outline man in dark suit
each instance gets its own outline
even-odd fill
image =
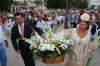
[[[13,28],[12,26],[11,39],[13,46],[17,53],[21,53],[21,55],[24,61],[25,65],[26,66],[35,66],[34,60],[32,58],[32,54],[30,53],[30,49],[29,48],[30,44],[27,43],[23,40],[19,40],[17,43],[17,39],[21,38],[22,37],[29,39],[31,37],[31,33],[34,31],[30,28],[32,27],[35,31],[37,31],[40,36],[45,39],[46,39],[46,37],[41,29],[40,29],[36,27],[31,23],[27,22],[27,23],[24,22],[24,18],[22,14],[17,12],[17,13],[14,14],[14,18],[16,23],[17,23]]]
[[[30,13],[26,13],[25,16],[24,22],[31,22],[31,19],[28,17],[31,16]]]
[[[79,24],[81,20],[82,19],[78,18],[77,23],[74,23],[73,28],[78,28],[79,26]]]
[[[96,29],[96,25],[93,23],[95,23],[93,19],[90,19],[88,29],[91,33],[91,40],[93,41],[95,37]]]

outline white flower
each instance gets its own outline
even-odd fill
[[[65,43],[64,46],[66,50],[68,47]]]
[[[26,42],[28,42],[30,45],[32,43],[31,40],[32,39],[27,39]]]
[[[65,50],[65,47],[62,47],[63,50]]]
[[[28,40],[25,40],[25,42],[28,42]]]
[[[53,44],[51,44],[51,51],[54,51],[55,49],[55,45]]]
[[[46,44],[40,44],[38,48],[39,49],[42,51],[46,51]]]
[[[46,44],[46,48],[47,50],[51,50],[51,48],[50,44]]]
[[[50,38],[51,41],[55,41],[57,39],[53,38]]]
[[[81,18],[80,16],[81,20],[85,21],[89,21],[90,17],[90,15],[86,13],[85,12],[82,16],[81,14]]]
[[[47,43],[47,40],[42,41],[45,43]]]
[[[72,45],[75,43],[71,40],[69,40],[69,44]]]
[[[31,48],[35,46],[31,44],[29,48],[31,49],[33,49]]]
[[[62,42],[67,42],[67,40],[63,40]]]
[[[55,47],[55,45],[53,44],[46,44],[46,50],[53,51],[54,51]]]

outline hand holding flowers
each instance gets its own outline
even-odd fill
[[[73,51],[71,49],[72,45],[74,44],[71,38],[70,37],[72,36],[68,35],[66,36],[64,32],[64,30],[60,31],[59,31],[55,34],[53,33],[51,29],[48,29],[46,33],[45,31],[46,39],[41,38],[37,33],[35,34],[37,35],[33,36],[29,39],[25,40],[25,42],[28,42],[31,46],[30,47],[32,51],[31,52],[33,53],[33,57],[34,59],[41,58],[43,60],[45,60],[47,58],[53,58],[53,59],[63,54],[68,54],[70,57],[72,53],[73,55]]]
[[[91,56],[94,54],[91,54],[95,51],[100,44],[99,45],[100,41],[99,37],[100,37],[99,35],[98,37],[97,33],[93,42],[93,46],[92,50],[90,50],[88,51]],[[86,66],[90,66],[90,63],[92,59],[92,57],[89,57],[87,62]]]

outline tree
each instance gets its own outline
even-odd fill
[[[15,1],[13,1],[13,5],[15,6],[19,5],[19,2]]]
[[[25,0],[24,3],[20,4],[23,5],[27,5],[27,2]]]
[[[46,7],[49,8],[66,8],[66,2],[67,0],[44,0],[45,4]],[[83,5],[83,7],[86,8],[88,7],[88,1],[90,0],[84,0],[84,2],[81,1],[83,0],[77,0],[79,1],[73,0],[68,0],[68,4],[68,8],[73,7],[78,8],[82,8],[82,3]]]
[[[42,1],[41,0],[37,0],[33,2],[37,5],[41,5],[42,3]]]
[[[48,8],[65,8],[66,6],[66,0],[44,0],[45,6]]]
[[[1,11],[8,10],[6,11],[10,10],[10,6],[12,5],[13,0],[0,0],[0,9]]]
[[[88,1],[90,0],[84,0],[84,2],[81,1],[83,0],[77,0],[79,1],[73,0],[71,0],[71,7],[82,8],[82,4],[83,4],[83,8],[87,8],[88,6]]]

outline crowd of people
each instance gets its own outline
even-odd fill
[[[14,18],[14,15],[13,14],[17,12],[21,12],[23,15],[25,19],[24,21],[27,22],[31,22],[36,26],[44,30],[48,27],[47,26],[53,29],[53,31],[55,27],[62,23],[63,23],[65,16],[65,12],[64,11],[66,10],[62,9],[63,10],[59,9],[58,10],[52,9],[48,10],[46,9],[42,10],[42,11],[36,8],[32,10],[30,9],[27,10],[21,9],[17,11],[12,11],[9,13],[5,13],[6,16],[3,15],[2,19],[6,17],[6,20],[3,20],[2,23],[3,25],[5,21],[11,19],[12,19],[13,22]]]
[[[35,66],[34,61],[32,58],[32,54],[30,54],[29,44],[22,40],[20,40],[17,44],[17,39],[21,37],[29,38],[31,37],[32,29],[31,30],[30,26],[34,28],[38,33],[39,35],[45,39],[46,39],[46,36],[44,34],[45,30],[49,27],[53,30],[55,30],[55,28],[57,28],[63,23],[65,23],[66,14],[66,10],[64,9],[44,9],[42,10],[37,8],[31,9],[25,9],[21,8],[23,9],[12,11],[9,12],[11,13],[5,12],[0,12],[0,25],[5,24],[5,22],[10,23],[14,22],[15,23],[12,27],[11,32],[11,36],[12,44],[17,53],[21,53],[21,55],[24,61],[25,65],[25,66],[29,66],[30,63],[30,66]],[[75,42],[73,50],[77,55],[78,56],[76,64],[73,58],[69,58],[66,64],[65,65],[67,66],[71,64],[73,65],[71,66],[84,66],[84,64],[83,60],[86,53],[88,49],[90,50],[89,52],[91,55],[91,45],[90,41],[93,41],[95,37],[95,35],[98,31],[98,35],[100,34],[100,30],[99,32],[100,26],[100,10],[98,9],[85,9],[83,10],[75,8],[70,8],[72,9],[69,9],[67,17],[68,17],[69,22],[71,26],[68,25],[69,28],[73,28],[69,30],[64,31],[66,32],[66,35],[69,31],[72,35],[74,43]],[[1,52],[0,53],[0,61],[2,65],[3,66],[7,66],[7,60],[6,51],[4,50]],[[6,42],[6,46],[8,47],[8,43],[6,38],[2,38],[4,39],[1,41],[2,37],[6,37],[5,36],[3,33],[3,31],[0,32],[0,33],[2,36],[0,38],[0,47],[2,47],[4,41]],[[88,21],[83,20],[80,18],[83,13],[89,14],[90,18]],[[80,50],[77,49],[77,47],[80,47]],[[81,42],[83,39],[84,43],[84,44]],[[75,39],[77,36],[77,40]],[[5,63],[2,61],[6,61]],[[6,53],[1,53],[3,52],[5,52]],[[5,48],[4,45],[3,48]]]

